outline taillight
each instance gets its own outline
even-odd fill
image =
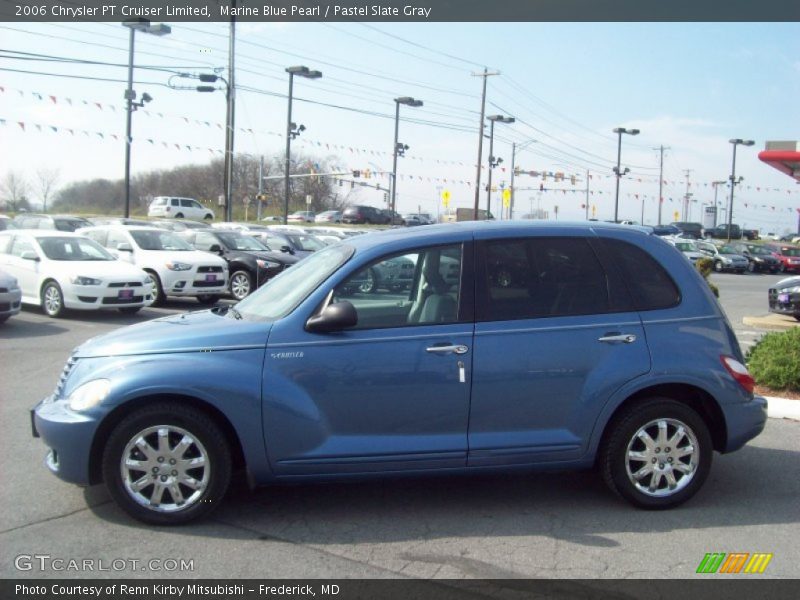
[[[750,394],[753,393],[755,382],[753,378],[749,373],[745,365],[744,365],[735,359],[729,356],[722,355],[720,358],[722,363],[726,369],[743,389]]]

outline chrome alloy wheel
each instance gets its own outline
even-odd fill
[[[251,290],[251,283],[250,278],[247,273],[241,272],[237,272],[231,277],[230,284],[230,291],[236,300],[242,300],[250,294]]]
[[[160,425],[147,428],[133,436],[126,446],[121,458],[120,466],[123,485],[130,497],[140,505],[152,511],[168,513],[185,510],[199,502],[209,482],[211,471],[209,456],[204,446],[190,432],[173,425]]]
[[[649,422],[637,431],[627,445],[625,462],[627,474],[631,482],[640,492],[652,497],[664,497],[672,495],[685,488],[695,476],[700,458],[699,444],[696,435],[688,425],[676,419],[658,419]]]
[[[60,290],[55,285],[51,285],[46,288],[44,295],[44,306],[45,310],[48,315],[55,315],[59,313],[62,307],[62,299]]]

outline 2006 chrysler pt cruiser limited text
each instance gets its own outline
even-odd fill
[[[34,407],[33,428],[49,448],[45,464],[61,479],[85,486],[104,481],[115,501],[136,519],[157,524],[183,523],[210,512],[224,498],[233,470],[243,468],[253,484],[321,478],[542,468],[597,468],[612,489],[637,507],[656,509],[677,506],[698,491],[709,473],[713,452],[733,452],[762,431],[766,421],[766,400],[753,394],[754,383],[728,321],[705,282],[674,247],[636,228],[602,224],[540,224],[472,222],[373,233],[328,247],[297,264],[236,305],[157,319],[89,340],[72,352],[53,394]],[[414,273],[401,286],[376,285],[392,268],[412,264]]]

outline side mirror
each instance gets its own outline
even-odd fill
[[[294,251],[290,246],[286,245],[282,245],[284,246],[281,246],[280,251],[284,253],[294,254]]]
[[[321,313],[308,319],[305,328],[308,332],[325,333],[332,332],[354,327],[358,321],[357,311],[351,302],[342,300],[335,303],[327,305]]]
[[[117,245],[117,249],[118,251],[129,252],[133,252],[132,246],[128,243],[127,242],[123,242],[118,244]]]
[[[214,253],[222,255],[222,249],[220,245],[218,244],[213,244],[210,246],[208,251]]]
[[[28,260],[36,262],[40,262],[40,257],[33,251],[23,251],[20,257],[24,260]]]

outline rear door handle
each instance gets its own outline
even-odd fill
[[[610,343],[633,343],[636,339],[636,335],[632,334],[618,334],[607,334],[597,339],[599,342]]]
[[[454,354],[462,355],[468,352],[469,348],[465,345],[435,345],[430,347],[425,350],[430,353],[443,354],[456,353]]]

